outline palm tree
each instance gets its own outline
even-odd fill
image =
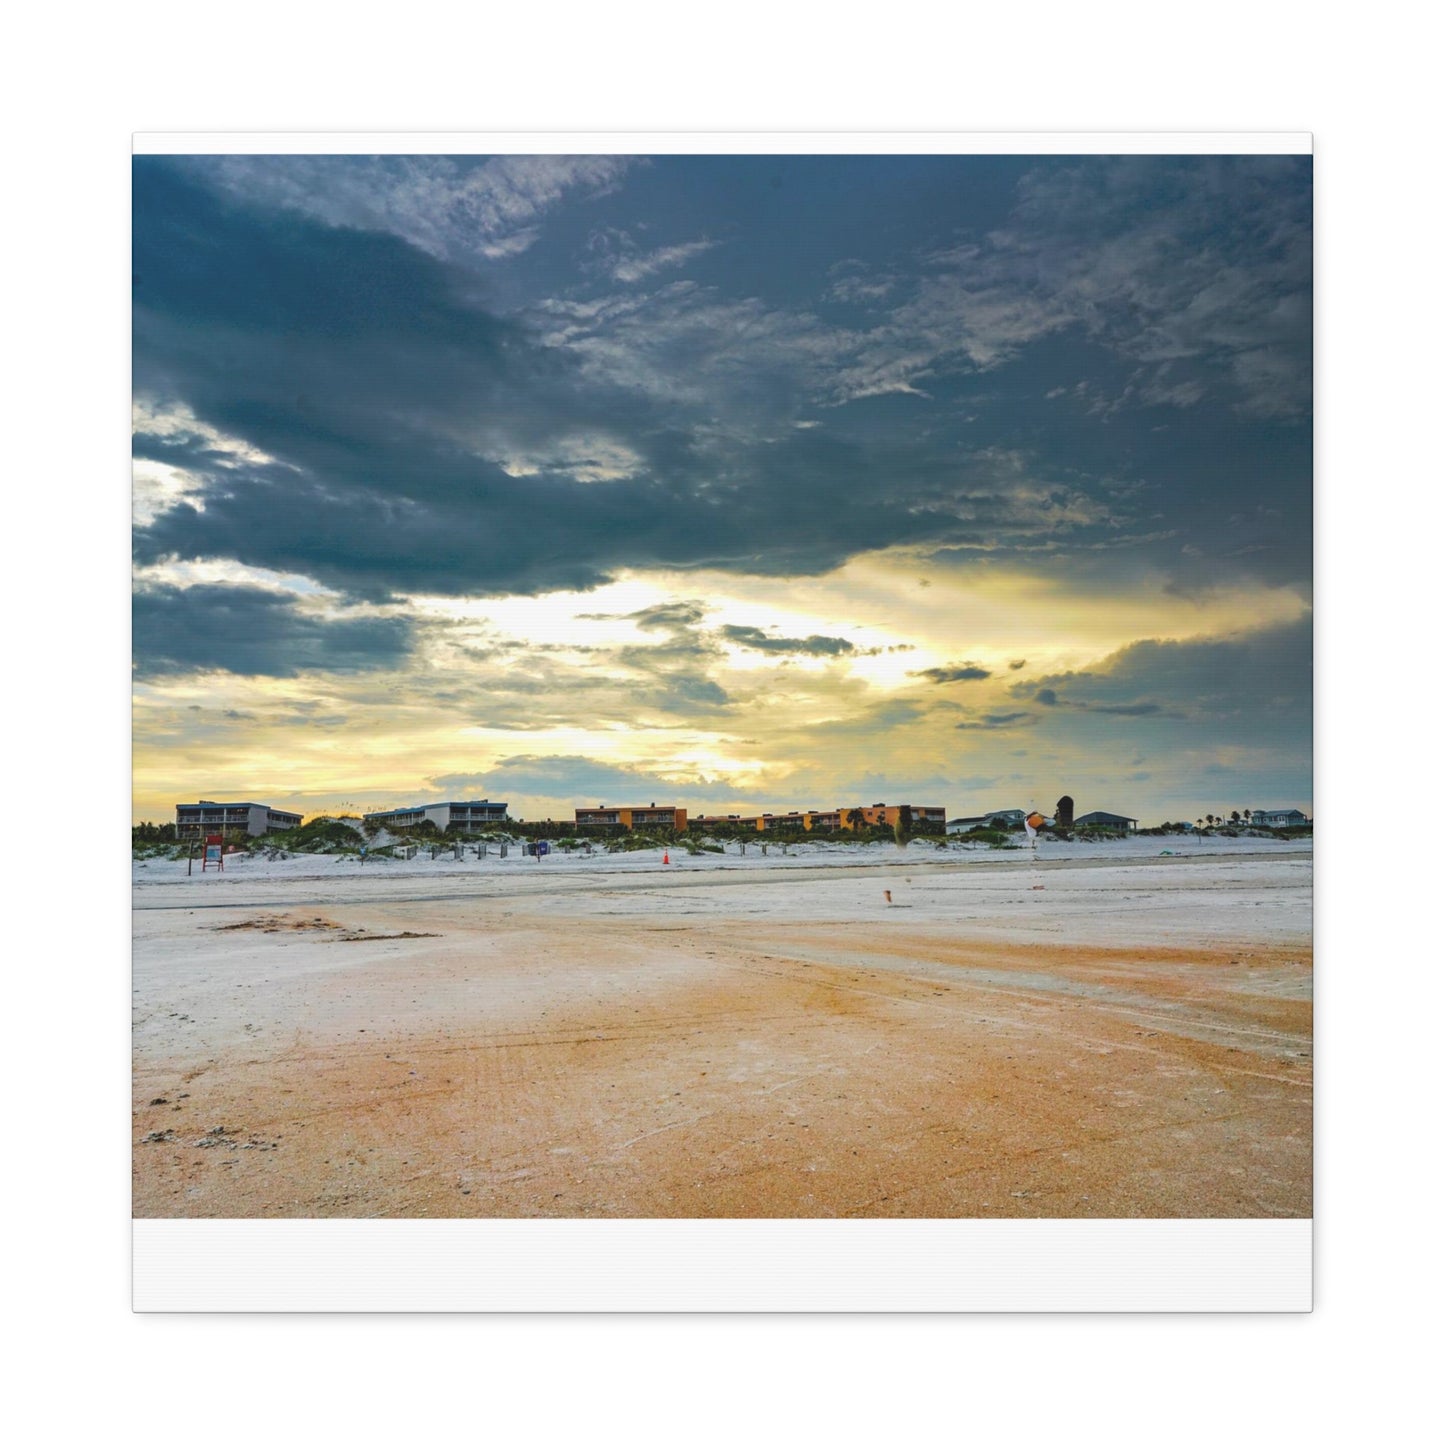
[[[1241,815],[1239,810],[1233,810],[1231,814],[1231,822],[1237,825],[1241,822]]]
[[[856,831],[862,828],[866,822],[866,816],[861,808],[854,808],[848,812],[846,820],[852,829]]]
[[[1251,821],[1252,815],[1251,809],[1245,808],[1243,816],[1247,825]]]

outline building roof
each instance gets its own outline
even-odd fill
[[[1095,811],[1075,819],[1075,826],[1091,822],[1104,822],[1137,823],[1138,819],[1102,811]]]
[[[375,811],[365,816],[377,816],[402,812],[421,811],[426,809],[443,807],[452,808],[485,806],[495,808],[508,806],[504,803],[487,800],[468,800],[470,801],[428,802]]]
[[[193,809],[205,807],[216,808],[265,808],[271,811],[290,811],[277,808],[271,804],[252,802],[222,802],[210,800],[202,800],[196,803],[176,803],[176,809]]]

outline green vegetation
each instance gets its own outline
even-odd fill
[[[643,850],[676,847],[687,848],[691,840],[670,831],[663,834],[628,832],[618,836],[612,836],[603,840],[607,853],[626,853]]]
[[[359,820],[319,816],[298,827],[243,840],[244,845],[249,852],[278,850],[284,852],[317,853],[359,852],[365,837],[358,828]]]

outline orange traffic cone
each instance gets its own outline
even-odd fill
[[[670,860],[669,855],[665,850],[663,861],[662,859],[664,865],[670,865]]]

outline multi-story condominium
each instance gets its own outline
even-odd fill
[[[830,811],[810,811],[804,814],[805,826],[808,830],[836,831],[840,829],[842,825],[841,814],[840,810],[835,809]]]
[[[804,831],[810,826],[807,820],[810,815],[797,811],[784,814],[765,813],[757,819],[757,827],[759,831],[777,832],[782,831]]]
[[[691,828],[702,830],[730,828],[759,829],[761,822],[759,815],[702,815],[692,819],[690,823]]]
[[[688,829],[687,809],[673,806],[659,806],[654,803],[644,806],[608,806],[601,804],[594,808],[576,808],[574,825],[578,828],[616,828],[647,831],[667,829],[680,832]]]
[[[921,805],[887,805],[879,803],[870,806],[843,807],[838,810],[841,820],[839,826],[850,831],[857,826],[870,827],[896,827],[903,808],[908,807],[914,825],[936,826],[942,830],[946,822],[946,808]]]
[[[264,804],[249,802],[219,802],[201,800],[197,804],[176,804],[176,827],[178,836],[193,837],[214,833],[238,832],[243,831],[252,836],[261,836],[269,832],[287,830],[300,826],[303,815],[279,810]]]
[[[364,814],[364,820],[394,830],[413,828],[430,821],[439,831],[444,832],[450,828],[465,832],[477,831],[508,821],[507,804],[485,800],[420,805]]]
[[[878,804],[868,808],[796,811],[781,814],[765,813],[757,815],[706,815],[692,819],[692,826],[697,829],[718,828],[750,828],[760,832],[770,832],[794,830],[821,831],[851,830],[860,823],[851,816],[855,811],[862,815],[861,826],[895,826],[903,805],[891,806]],[[911,813],[914,824],[935,825],[942,829],[946,819],[946,810],[939,807],[912,806]]]

